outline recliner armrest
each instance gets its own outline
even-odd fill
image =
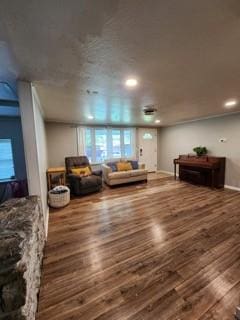
[[[70,181],[76,181],[81,180],[81,176],[79,175],[72,174],[68,174],[67,177]]]
[[[102,177],[102,170],[96,170],[92,171],[92,174],[97,176]]]

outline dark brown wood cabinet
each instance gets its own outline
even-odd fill
[[[187,181],[191,183],[203,185],[208,186],[214,188],[219,188],[224,187],[225,179],[225,167],[226,157],[201,156],[187,155],[180,155],[178,159],[174,159],[174,175],[176,180],[176,166],[179,165],[179,179],[182,180]]]

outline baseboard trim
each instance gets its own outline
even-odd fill
[[[238,187],[228,185],[224,185],[224,188],[240,192],[240,188]],[[174,174],[174,172],[167,171],[163,170],[159,170],[156,172],[168,174],[173,176]],[[177,175],[178,177],[178,174]]]
[[[236,187],[228,185],[224,185],[224,188],[236,191],[240,192],[240,188],[238,187]]]

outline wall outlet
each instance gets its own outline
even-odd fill
[[[227,142],[227,138],[221,138],[220,137],[219,142],[224,143],[225,143]]]

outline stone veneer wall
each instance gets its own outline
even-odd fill
[[[28,198],[14,199],[10,200],[4,203],[0,206],[0,320],[34,320],[37,309],[38,295],[40,285],[41,267],[45,239],[43,219],[42,213],[40,209],[39,199],[33,196]]]

